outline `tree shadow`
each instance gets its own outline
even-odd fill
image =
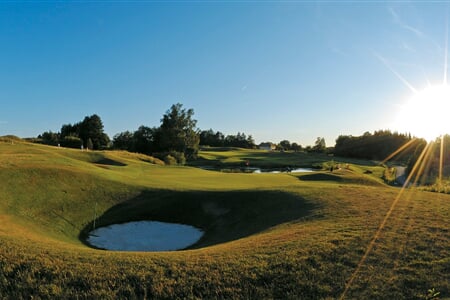
[[[93,162],[95,163],[94,164],[104,165],[109,166],[127,166],[127,164],[107,158],[106,159],[105,157]]]
[[[96,219],[96,228],[111,225],[135,221],[148,220],[192,225],[204,231],[203,237],[195,244],[188,248],[192,249],[205,247],[238,239],[258,233],[280,224],[301,219],[311,215],[316,205],[297,195],[280,191],[233,191],[229,192],[219,191],[185,191],[147,190],[134,198],[113,206]],[[93,220],[81,232],[79,238],[87,245],[86,239],[93,228]]]
[[[308,174],[300,176],[298,176],[299,180],[306,181],[332,181],[339,182],[343,180],[342,177],[336,175],[324,173],[315,173],[311,174]]]

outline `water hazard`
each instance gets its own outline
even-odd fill
[[[90,232],[87,241],[91,245],[101,249],[121,251],[171,251],[183,249],[196,243],[203,235],[203,231],[192,226],[181,224],[169,223],[154,221],[139,221],[120,224],[116,224],[105,227],[98,228]]]
[[[306,172],[310,172],[317,171],[311,168],[293,168],[289,167],[281,168],[269,168],[247,167],[233,167],[225,168],[227,167],[222,168],[206,166],[203,166],[199,168],[201,168],[205,170],[216,171],[235,173],[253,173],[257,174],[268,173],[289,173]]]

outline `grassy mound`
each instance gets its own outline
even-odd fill
[[[384,187],[384,186],[380,179],[371,175],[367,175],[361,172],[349,170],[341,169],[343,170],[337,170],[332,172],[326,171],[315,172],[310,174],[301,174],[296,176],[299,180],[304,181],[324,182],[333,183],[331,182],[340,183],[353,184],[369,186],[377,186]]]
[[[6,299],[36,298],[52,299],[235,298],[261,298],[322,299],[339,298],[350,278],[355,278],[348,290],[347,298],[426,299],[428,289],[434,288],[444,297],[450,296],[450,235],[448,227],[450,216],[450,195],[408,190],[402,194],[381,231],[377,231],[401,189],[385,186],[372,174],[364,174],[363,170],[374,166],[355,167],[351,170],[306,174],[228,174],[185,167],[170,167],[158,165],[158,160],[125,152],[86,152],[8,140],[0,143],[0,295]],[[205,229],[205,236],[188,250],[150,253],[105,251],[89,248],[82,241],[91,227],[95,216],[98,226],[121,222],[146,219],[184,223]],[[376,232],[378,237],[358,273],[354,273]],[[271,160],[259,152],[262,161]]]

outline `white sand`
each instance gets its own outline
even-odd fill
[[[126,251],[171,251],[185,248],[193,244],[199,240],[203,234],[202,231],[192,226],[180,224],[168,223],[153,221],[140,221],[121,224],[117,224],[99,228],[91,232],[87,240],[91,245],[109,250]]]

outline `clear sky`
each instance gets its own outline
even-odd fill
[[[97,114],[102,118],[106,132],[111,138],[117,133],[127,130],[134,131],[141,125],[159,126],[161,117],[172,104],[179,102],[185,107],[194,109],[199,128],[219,130],[225,134],[235,134],[239,131],[252,134],[256,142],[288,140],[304,145],[313,145],[316,137],[324,137],[328,145],[333,145],[339,134],[356,135],[380,129],[396,129],[394,123],[401,106],[412,95],[412,88],[421,90],[429,83],[441,83],[444,76],[449,4],[445,2],[361,1],[130,1],[1,1],[0,9],[0,135],[12,134],[22,137],[36,136],[45,131],[59,131],[62,124],[79,122],[87,115]]]

